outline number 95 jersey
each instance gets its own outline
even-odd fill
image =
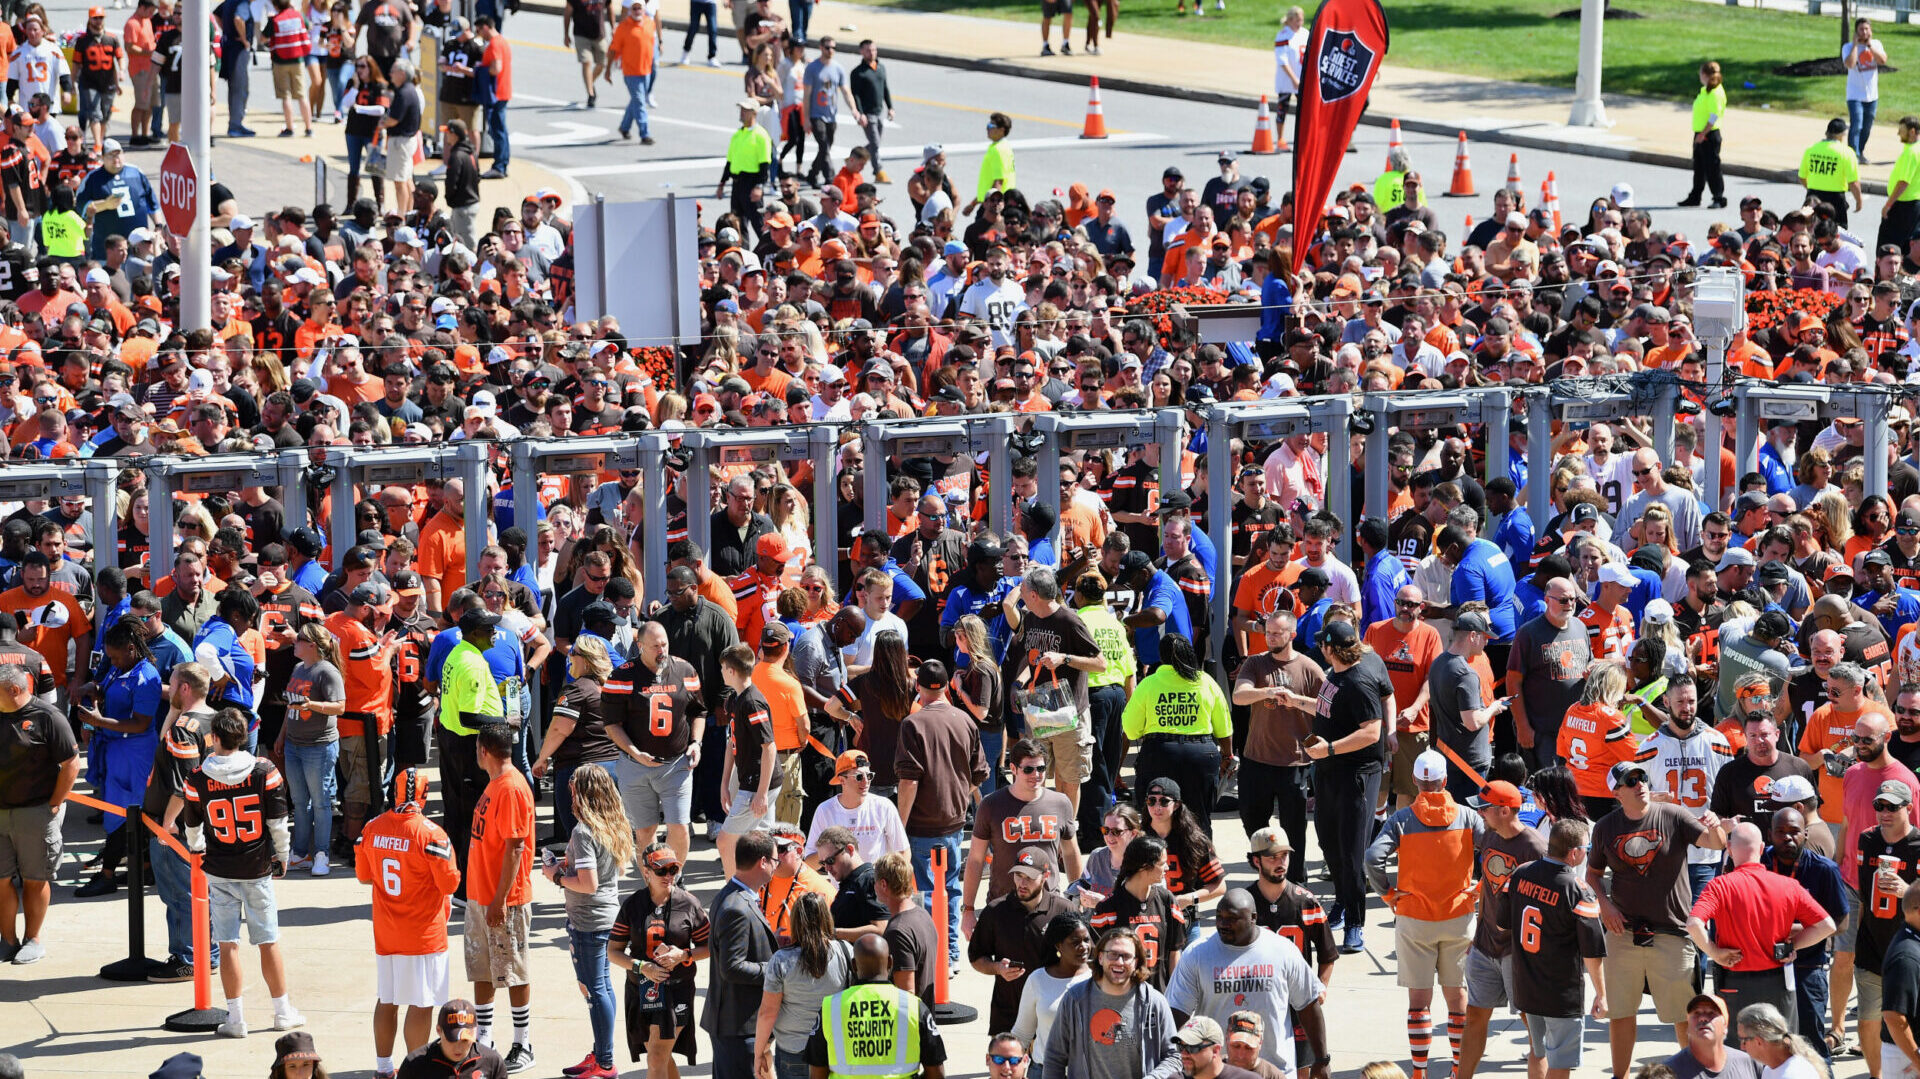
[[[1673,801],[1697,818],[1706,812],[1715,781],[1721,768],[1735,756],[1735,751],[1723,733],[1698,720],[1686,735],[1677,735],[1665,724],[1641,742],[1633,760],[1647,768],[1651,793],[1671,795]],[[1688,860],[1694,864],[1718,864],[1724,853],[1720,851],[1694,847],[1689,849]]]
[[[291,807],[283,777],[269,760],[253,757],[249,768],[244,755],[211,757],[186,779],[183,793],[185,826],[205,829],[204,871],[210,876],[243,881],[269,877],[276,847],[272,824],[287,821]],[[244,768],[243,772],[225,763],[230,760]]]

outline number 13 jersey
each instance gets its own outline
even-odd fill
[[[1684,735],[1677,735],[1665,724],[1641,742],[1634,760],[1647,768],[1652,792],[1670,794],[1679,805],[1697,818],[1705,813],[1720,769],[1734,757],[1735,751],[1723,733],[1697,720],[1692,729]],[[1719,864],[1725,852],[1704,848],[1689,848],[1688,861],[1694,864]]]

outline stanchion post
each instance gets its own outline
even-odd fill
[[[125,817],[121,831],[128,836],[125,865],[128,879],[128,949],[126,957],[102,967],[98,975],[105,980],[123,982],[145,982],[150,974],[158,965],[145,954],[144,917],[146,846],[142,823],[144,816],[136,809],[121,811]]]
[[[930,852],[930,875],[932,882],[932,913],[940,948],[935,977],[935,996],[934,1017],[941,1024],[970,1023],[979,1017],[977,1010],[950,1001],[948,997],[949,985],[949,961],[946,953],[949,916],[946,881],[948,866],[947,850],[936,845]]]

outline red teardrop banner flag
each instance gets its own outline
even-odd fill
[[[1378,0],[1326,0],[1314,18],[1303,60],[1301,98],[1294,145],[1293,180],[1294,239],[1290,271],[1297,276],[1319,227],[1329,193],[1388,48],[1389,33],[1386,18]]]

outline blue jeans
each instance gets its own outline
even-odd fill
[[[705,20],[708,45],[708,58],[712,60],[717,54],[717,3],[713,0],[691,0],[689,11],[689,20],[683,46],[683,53],[691,53],[694,46],[701,21]]]
[[[776,1046],[774,1056],[774,1073],[777,1079],[810,1079],[811,1071],[803,1054],[790,1053]]]
[[[292,807],[292,854],[297,857],[307,857],[330,850],[333,805],[336,792],[336,764],[339,752],[338,741],[320,745],[302,745],[289,742],[285,747],[286,775]]]
[[[156,891],[165,908],[169,955],[190,963],[194,960],[191,888],[191,866],[158,838],[149,836],[149,860],[155,877]],[[213,967],[218,968],[219,949],[214,945],[211,958]]]
[[[343,63],[338,65],[322,64],[326,75],[326,80],[331,92],[332,107],[336,116],[342,113],[342,103],[347,92],[353,73],[352,66]]]
[[[602,1066],[613,1067],[614,1058],[613,1039],[617,1009],[614,988],[610,977],[607,953],[610,931],[583,931],[568,927],[568,935],[576,979],[586,990],[594,1042],[593,1049],[595,1057]]]
[[[1829,965],[1824,960],[1817,966],[1806,964],[1796,964],[1794,973],[1797,987],[1798,1033],[1807,1039],[1830,1065],[1831,1050],[1827,1043],[1830,998]]]
[[[960,919],[960,889],[962,877],[961,856],[962,832],[955,832],[945,836],[933,837],[909,837],[917,885],[921,890],[922,907],[932,913],[932,894],[931,851],[940,847],[947,852],[947,872],[945,884],[948,908],[947,917],[947,938],[950,963],[958,960],[958,927]]]
[[[803,43],[807,41],[807,30],[814,7],[813,0],[789,0],[790,20],[790,29],[795,40]]]
[[[624,135],[637,125],[640,138],[650,138],[647,111],[647,102],[646,98],[650,76],[637,76],[627,75],[623,76],[629,95],[629,99],[620,124],[620,131]]]
[[[578,769],[578,764],[566,766],[554,766],[551,771],[553,786],[552,792],[554,811],[554,835],[556,842],[564,844],[569,842],[577,820],[573,811],[573,799],[570,785],[574,774]],[[610,776],[614,762],[606,762]]]
[[[982,751],[989,766],[989,774],[980,786],[980,794],[982,798],[998,789],[1001,785],[998,762],[1005,742],[1005,733],[996,725],[995,729],[981,732]]]
[[[364,137],[347,134],[345,140],[348,158],[349,176],[350,181],[357,179],[361,174],[361,167],[364,155],[371,144],[371,139]]]
[[[1848,113],[1848,123],[1847,144],[1853,149],[1860,160],[1865,161],[1864,149],[1870,136],[1877,111],[1877,101],[1860,101],[1849,99],[1847,103]]]
[[[483,105],[488,134],[494,150],[493,168],[502,173],[506,172],[510,163],[511,151],[506,116],[508,103],[504,101]]]

